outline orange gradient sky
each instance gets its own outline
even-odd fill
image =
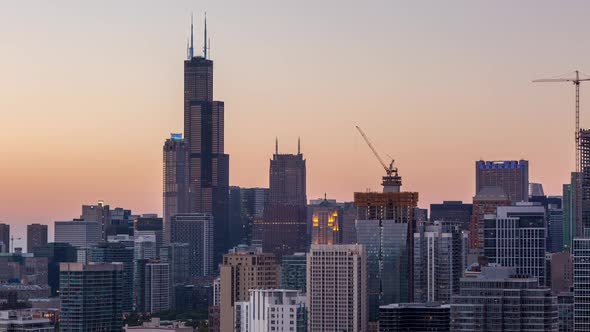
[[[327,196],[350,201],[354,191],[380,190],[381,168],[353,126],[360,125],[382,154],[395,156],[406,190],[419,191],[421,208],[443,200],[470,200],[474,193],[474,161],[480,159],[529,159],[531,182],[542,182],[547,194],[561,194],[561,187],[574,167],[573,130],[574,88],[567,84],[532,84],[531,79],[553,76],[578,69],[590,73],[588,33],[590,22],[585,16],[590,6],[586,1],[420,1],[416,2],[380,1],[93,1],[33,1],[4,1],[0,8],[0,221],[11,223],[21,235],[25,224],[36,222],[49,224],[79,216],[81,204],[91,204],[101,199],[114,206],[129,208],[138,213],[161,212],[162,180],[162,145],[169,133],[182,131],[183,63],[191,11],[196,12],[196,44],[202,43],[202,13],[207,9],[215,72],[215,99],[226,101],[226,148],[231,160],[230,184],[248,187],[268,185],[268,162],[278,135],[281,152],[295,152],[298,135],[308,164],[308,198]],[[586,110],[590,104],[590,86],[582,88],[582,125],[588,124]]]

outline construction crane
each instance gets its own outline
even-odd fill
[[[373,146],[368,138],[359,126],[355,126],[358,131],[361,135],[379,162],[385,170],[387,175],[388,176],[392,176],[394,173],[396,177],[398,172],[397,167],[393,167],[394,161],[394,159],[392,159],[388,167],[376,150]]]
[[[576,171],[575,182],[575,189],[573,195],[573,199],[576,203],[577,208],[575,212],[575,224],[573,225],[575,228],[570,230],[573,234],[580,235],[583,233],[581,225],[582,213],[580,206],[581,206],[580,194],[582,183],[579,173],[581,168],[580,161],[581,158],[580,153],[580,132],[579,121],[580,113],[579,109],[580,103],[579,91],[581,82],[590,81],[590,79],[586,74],[584,78],[580,77],[580,72],[577,70],[573,72],[573,77],[560,77],[554,78],[533,80],[533,82],[573,82],[575,89],[575,167]]]
[[[579,104],[580,106],[579,93],[580,83],[586,81],[590,81],[590,77],[580,78],[580,72],[577,70],[573,72],[574,77],[559,78],[539,79],[531,81],[536,83],[541,82],[572,82],[575,87],[575,140],[576,148],[575,146],[576,164],[576,172],[580,172],[580,156],[579,141],[580,137],[579,118]]]
[[[19,237],[17,237],[11,236],[10,239],[11,243],[11,247],[9,251],[15,252],[14,251],[14,241],[17,240],[19,241],[23,239]]]

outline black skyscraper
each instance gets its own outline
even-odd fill
[[[191,31],[191,43],[188,54],[188,58],[184,63],[184,123],[185,139],[189,148],[189,183],[188,187],[189,207],[189,213],[208,213],[214,216],[214,237],[215,267],[229,246],[228,237],[229,214],[228,210],[229,190],[229,156],[224,153],[224,103],[220,101],[213,101],[213,61],[207,58],[207,48],[205,44],[203,56],[193,56],[192,33]],[[205,41],[207,40],[205,22]]]

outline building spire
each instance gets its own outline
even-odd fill
[[[204,42],[203,49],[203,55],[206,60],[207,58],[208,45],[207,30],[207,24],[206,13],[205,11],[204,24],[204,37],[203,44]]]
[[[194,46],[193,29],[194,31],[193,24],[193,15],[191,12],[191,24],[190,41],[190,45],[188,48],[188,56],[187,54],[188,60],[190,60],[193,58],[194,54]]]
[[[275,140],[275,154],[279,155],[278,154],[278,137],[276,137]]]
[[[298,155],[302,154],[301,153],[300,142],[300,137],[298,137]]]

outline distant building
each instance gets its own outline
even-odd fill
[[[573,268],[574,316],[574,331],[590,331],[590,303],[588,300],[588,294],[590,291],[590,284],[588,281],[588,277],[590,274],[590,251],[590,238],[574,238],[573,243]]]
[[[419,226],[414,236],[414,302],[435,302],[450,303],[451,296],[459,293],[459,282],[465,268],[462,256],[463,246],[459,222],[438,222]]]
[[[464,203],[461,201],[443,201],[443,204],[430,204],[430,221],[442,221],[459,222],[462,230],[468,230],[473,210],[473,204]]]
[[[123,286],[121,299],[122,303],[122,307],[121,308],[123,312],[133,312],[133,291],[134,269],[134,248],[125,245],[121,243],[112,242],[110,243],[101,243],[90,249],[88,261],[95,263],[123,263]]]
[[[26,284],[47,285],[48,281],[48,259],[44,257],[36,257],[32,254],[17,253],[5,254],[0,254],[0,284],[7,283],[14,283],[16,282]]]
[[[190,267],[191,276],[197,277],[204,276],[208,276],[214,274],[214,219],[211,214],[196,213],[192,214],[179,214],[172,217],[171,224],[171,242],[178,243],[189,243]]]
[[[144,312],[152,313],[156,313],[168,310],[171,308],[170,300],[171,298],[170,290],[171,290],[170,284],[169,263],[161,263],[153,262],[145,264],[145,283],[144,292],[145,306],[143,309]]]
[[[99,264],[61,263],[60,268],[60,296],[62,303],[60,325],[60,331],[120,331],[122,327],[122,308],[123,264]]]
[[[564,250],[564,244],[563,240],[564,236],[564,218],[563,209],[555,208],[551,207],[547,211],[548,230],[547,245],[547,249],[549,252],[556,253],[560,252]]]
[[[139,216],[134,219],[134,236],[137,237],[146,234],[154,234],[156,241],[156,256],[159,257],[159,253],[160,249],[164,242],[164,230],[163,219],[156,216],[152,216],[142,215],[144,216]]]
[[[8,224],[0,223],[0,253],[8,253],[10,250],[10,225]]]
[[[175,321],[170,324],[161,325],[160,318],[152,317],[149,322],[143,322],[141,326],[131,326],[125,325],[123,329],[126,332],[192,332],[194,331],[193,327],[185,325],[185,322],[179,321]]]
[[[529,166],[527,160],[511,161],[485,161],[481,160],[475,162],[476,180],[476,185],[475,192],[479,193],[484,187],[495,186],[502,188],[512,203],[528,201],[529,195]]]
[[[581,195],[576,188],[580,189],[576,184],[580,177],[580,173],[571,172],[570,184],[563,184],[563,242],[564,250],[567,251],[572,252],[573,244],[573,239],[577,236],[583,235],[583,232],[581,224]]]
[[[545,195],[543,188],[543,185],[540,183],[529,183],[529,193],[528,191],[529,198],[542,196],[546,196]]]
[[[264,210],[268,200],[269,192],[269,188],[240,188],[240,212],[241,210],[240,219],[242,231],[241,232],[241,239],[240,243],[249,245],[253,245],[253,232],[254,222],[262,220],[264,216]],[[261,246],[261,243],[257,244]]]
[[[57,243],[49,243],[43,246],[34,248],[33,251],[35,257],[43,257],[47,258],[48,279],[48,283],[51,289],[51,295],[55,297],[58,293],[60,282],[60,263],[72,262],[76,262],[77,257],[76,252],[76,248],[69,244],[56,242]]]
[[[307,220],[306,172],[306,161],[300,151],[296,154],[278,154],[278,144],[270,164],[270,172],[269,181],[270,185],[268,200],[264,210],[263,220],[255,220],[253,234],[254,243],[261,244],[263,251],[274,253],[279,261],[283,255],[288,255],[298,252],[307,251]]]
[[[190,311],[202,313],[207,313],[208,309],[213,303],[213,285],[211,284],[199,283],[201,284],[191,284],[185,285],[179,284],[174,287],[174,309],[178,312],[186,312]]]
[[[55,221],[55,242],[66,243],[79,248],[89,248],[97,244],[102,241],[101,235],[101,226],[98,222],[92,221],[75,220],[73,221]]]
[[[307,260],[306,253],[295,253],[292,255],[288,255],[284,256],[281,265],[281,282],[280,286],[282,289],[299,290],[305,293],[306,291],[306,282]]]
[[[170,264],[170,280],[172,284],[185,284],[189,282],[191,278],[190,268],[191,266],[191,262],[190,245],[187,243],[171,243],[167,246],[163,246],[160,255],[160,261]]]
[[[484,253],[491,263],[495,263],[507,267],[515,267],[517,273],[530,276],[538,279],[540,285],[546,285],[546,267],[545,258],[546,254],[545,209],[541,206],[529,205],[533,203],[520,203],[525,205],[498,207],[495,215],[485,215],[484,237],[485,241]]]
[[[460,294],[453,297],[451,307],[451,331],[521,331],[525,332],[542,331],[558,331],[558,317],[557,298],[551,294],[550,288],[539,287],[538,279],[516,274],[516,269],[509,267],[483,267],[481,273],[475,277],[461,278]]]
[[[32,224],[27,226],[27,252],[32,252],[35,247],[43,246],[47,244],[48,230],[48,226],[40,224]]]
[[[573,277],[573,257],[571,253],[567,252],[562,252],[558,253],[552,253],[551,256],[550,268],[551,276],[551,288],[553,293],[556,294],[564,292],[570,292],[573,285],[574,278]]]
[[[487,214],[496,214],[497,207],[511,205],[510,200],[502,188],[497,186],[493,187],[483,187],[473,198],[473,214],[471,219],[469,241],[470,239],[470,249],[476,253],[482,253],[484,249],[484,216]]]
[[[559,328],[559,332],[574,332],[574,298],[573,293],[569,292],[557,293],[558,305]]]
[[[441,305],[440,303],[408,303],[404,304],[391,304],[380,307],[379,332],[394,332],[401,331],[410,332],[414,331],[419,332],[427,331],[438,332],[445,332],[450,331],[450,304]]]
[[[278,288],[280,279],[280,267],[277,265],[275,256],[271,253],[263,253],[260,248],[238,247],[233,249],[223,257],[223,261],[220,267],[220,286],[221,290],[220,299],[220,332],[234,332],[234,325],[235,303],[240,302],[249,301],[249,289],[274,289]]]
[[[340,223],[340,218],[341,212],[336,203],[331,203],[325,199],[322,202],[312,207],[312,215],[311,236],[312,244],[326,245],[339,244],[341,243]]]
[[[307,332],[307,300],[305,294],[295,290],[271,289],[250,289],[249,301],[239,302],[235,302],[235,331],[240,332],[261,332],[284,331]]]
[[[155,234],[143,234],[145,235],[134,236],[134,259],[137,260],[145,259],[148,260],[152,260],[157,259],[158,255],[157,245],[156,238]]]
[[[109,205],[105,205],[103,201],[99,201],[96,205],[82,205],[82,213],[80,219],[81,219],[87,222],[94,222],[98,223],[99,227],[98,237],[102,241],[106,241],[107,237],[107,230],[111,223],[111,214]]]
[[[55,331],[53,325],[50,320],[35,314],[31,311],[25,310],[11,310],[9,311],[0,311],[0,331],[13,332],[51,332]]]
[[[182,138],[182,134],[171,134],[171,137],[165,141],[163,148],[163,210],[164,232],[164,243],[170,243],[170,224],[172,216],[181,213],[189,213],[188,191],[189,177],[189,149],[188,142]]]
[[[357,242],[356,229],[355,223],[357,215],[357,209],[353,202],[346,202],[344,203],[340,203],[342,211],[341,224],[341,232],[342,244],[354,244]]]
[[[309,331],[337,332],[342,331],[356,332],[367,331],[368,327],[367,286],[367,257],[363,245],[312,245],[308,255],[307,278],[307,284],[309,316],[308,325]]]

